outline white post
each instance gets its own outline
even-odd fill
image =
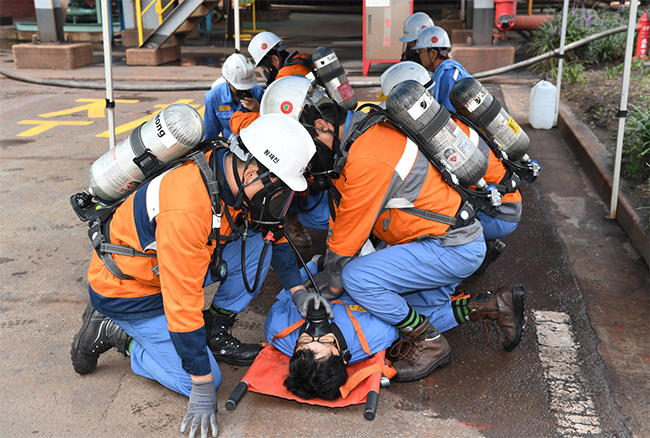
[[[102,16],[104,60],[105,68],[106,95],[109,138],[109,146],[112,150],[115,146],[115,131],[114,108],[113,92],[112,71],[112,63],[111,40],[110,29],[111,23],[108,0],[101,0],[101,8]]]
[[[559,105],[561,93],[561,86],[563,65],[564,49],[566,37],[567,20],[568,16],[568,10],[569,0],[564,0],[562,17],[561,34],[560,49],[559,54],[557,76],[555,112],[554,114],[553,125],[556,126],[558,121],[559,109]]]
[[[240,25],[239,4],[239,0],[233,0],[234,18],[234,22],[235,44],[235,49],[237,53],[240,52]]]
[[[612,191],[610,205],[610,219],[615,219],[617,214],[617,202],[619,187],[622,152],[629,90],[631,64],[632,60],[632,52],[634,44],[634,38],[636,26],[637,0],[631,0],[630,5],[629,18],[626,42],[626,46],[623,71],[623,76],[621,94],[621,101],[619,111],[619,122],[618,127],[614,169]]]

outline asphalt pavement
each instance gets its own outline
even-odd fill
[[[452,363],[424,380],[382,388],[375,421],[364,421],[362,405],[336,409],[316,407],[252,393],[247,394],[235,411],[226,411],[223,404],[247,369],[223,364],[218,419],[221,437],[349,437],[405,436],[454,437],[650,437],[649,270],[616,221],[606,220],[608,200],[602,199],[559,130],[534,130],[527,122],[530,89],[536,78],[523,71],[482,81],[531,137],[530,154],[545,167],[536,183],[523,185],[524,213],[518,229],[504,240],[508,248],[483,276],[469,278],[463,285],[472,294],[504,285],[523,284],[528,292],[528,324],[523,340],[513,352],[504,352],[494,332],[486,339],[481,323],[469,323],[445,333],[454,353]],[[0,358],[0,435],[18,437],[180,437],[179,426],[186,411],[187,399],[131,372],[128,360],[113,350],[101,356],[96,372],[80,377],[73,371],[68,350],[88,300],[86,273],[91,253],[85,225],[78,220],[69,205],[69,196],[87,187],[88,166],[108,149],[107,124],[100,105],[106,94],[101,91],[35,85],[0,77],[0,348],[4,353]],[[222,55],[233,48],[195,41],[183,47],[182,61],[159,67],[129,67],[122,58],[123,51],[114,50],[115,83],[167,84],[195,82],[207,84],[219,76]],[[115,92],[118,139],[123,139],[140,121],[166,105],[182,101],[202,109],[203,91],[179,92]],[[263,321],[281,286],[276,275],[271,272],[259,295],[240,316],[233,334],[248,343],[263,340]],[[306,54],[323,44],[334,46],[352,80],[362,80],[360,42],[351,30],[339,39],[326,35],[300,41],[289,33],[287,39]],[[95,53],[96,64],[71,71],[20,70],[20,75],[101,83],[104,74],[101,51]],[[313,233],[315,247],[302,251],[304,258],[323,251],[323,233]],[[378,88],[356,88],[359,101],[375,100]],[[12,70],[10,51],[0,51],[0,67]],[[372,68],[370,80],[376,80],[385,66]],[[355,21],[338,18],[344,31]],[[278,34],[292,23],[282,23]]]

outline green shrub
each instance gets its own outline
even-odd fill
[[[567,18],[567,27],[565,45],[575,42],[602,31],[627,24],[630,10],[620,7],[618,11],[598,11],[594,8],[588,10],[584,5],[578,6],[575,1]],[[607,61],[615,61],[623,58],[625,49],[626,32],[620,32],[565,52],[565,60],[567,64],[578,63],[587,65]],[[535,31],[531,46],[527,54],[532,57],[540,55],[559,48],[561,36],[562,14],[560,11],[550,20],[544,23]],[[557,68],[557,59],[551,58],[535,64],[530,69],[542,72],[551,72]]]
[[[626,123],[624,143],[624,150],[626,158],[626,175],[632,178],[642,178],[646,180],[650,183],[650,106],[647,102],[636,105],[630,105],[630,109]]]

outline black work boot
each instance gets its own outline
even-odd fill
[[[503,333],[501,342],[506,351],[511,351],[519,344],[525,327],[527,318],[525,313],[526,297],[525,289],[523,285],[516,285],[512,287],[500,287],[493,292],[481,293],[474,299],[468,303],[470,321],[496,321]]]
[[[204,311],[204,319],[206,327],[207,341],[209,347],[217,361],[222,361],[232,365],[239,365],[246,366],[251,365],[263,347],[259,344],[250,344],[242,343],[236,338],[232,336],[231,331],[236,319],[236,314],[226,315],[219,313],[213,314],[209,311]]]
[[[451,361],[452,355],[451,349],[447,341],[429,321],[425,316],[423,321],[417,328],[406,328],[401,330],[403,337],[391,347],[388,357],[394,361],[393,366],[397,370],[397,374],[392,380],[396,382],[406,382],[418,380],[428,376],[436,369],[445,366]]]
[[[485,257],[482,263],[479,268],[475,271],[473,275],[479,275],[483,274],[490,264],[497,259],[506,248],[506,244],[498,239],[494,240],[490,240],[486,241],[486,246],[487,248]]]
[[[127,356],[127,347],[128,335],[116,324],[111,320],[98,312],[93,308],[92,304],[89,303],[84,312],[82,319],[82,326],[78,333],[74,336],[71,348],[71,357],[75,371],[80,374],[86,374],[95,370],[99,356],[114,347],[123,355]]]

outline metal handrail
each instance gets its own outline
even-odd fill
[[[147,11],[152,7],[150,6],[155,6],[155,11],[158,15],[159,26],[163,21],[162,15],[165,11],[175,3],[171,1],[164,7],[162,7],[162,0],[156,0],[152,2],[143,10],[141,0],[136,0],[137,18],[138,35],[139,43],[141,47],[144,41],[143,34],[143,22],[142,18]]]

